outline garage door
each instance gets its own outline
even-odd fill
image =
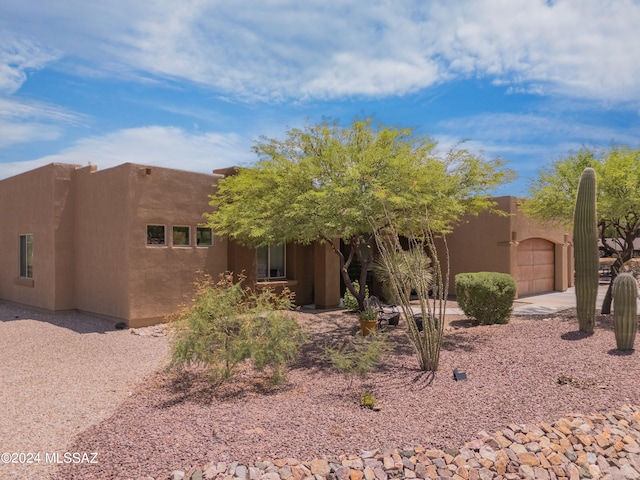
[[[518,261],[517,278],[518,296],[530,295],[552,291],[554,290],[555,262],[554,244],[546,240],[537,238],[533,238],[522,241],[518,246]]]

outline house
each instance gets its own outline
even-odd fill
[[[100,171],[94,166],[52,164],[0,181],[0,300],[26,305],[53,312],[77,310],[125,322],[132,328],[161,322],[192,298],[194,281],[199,270],[215,277],[226,271],[245,272],[247,284],[280,288],[287,286],[296,293],[296,302],[324,307],[337,306],[339,302],[339,261],[327,245],[286,245],[249,249],[214,235],[204,224],[202,214],[210,209],[208,202],[218,180],[228,172],[220,171],[211,175],[128,163]]]
[[[476,216],[467,216],[446,239],[450,255],[450,276],[449,293],[455,294],[454,278],[457,273],[488,271],[508,273],[516,279],[518,297],[554,291],[563,291],[573,285],[573,260],[572,237],[566,230],[539,222],[526,216],[519,206],[520,199],[513,196],[495,197],[496,208],[508,214],[503,216],[486,211]],[[438,246],[440,254],[444,249],[441,241]]]
[[[134,328],[164,321],[192,298],[197,271],[216,277],[227,271],[246,274],[246,285],[279,289],[286,287],[295,292],[297,305],[314,304],[319,308],[339,306],[340,298],[340,274],[338,258],[329,246],[321,244],[304,245],[290,244],[251,249],[217,236],[203,224],[203,213],[209,211],[209,195],[214,193],[219,178],[235,173],[235,169],[224,169],[205,174],[127,163],[100,171],[94,166],[52,164],[0,181],[0,300],[29,306],[52,312],[77,310],[124,322]],[[573,284],[573,258],[568,234],[529,219],[520,211],[516,197],[498,197],[497,207],[510,215],[501,216],[487,212],[465,219],[448,238],[451,277],[449,292],[454,293],[454,275],[461,272],[490,271],[509,273],[517,279],[519,296],[564,289]]]

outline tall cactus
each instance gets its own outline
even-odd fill
[[[614,281],[612,294],[614,303],[614,330],[617,347],[620,350],[631,350],[633,349],[637,328],[637,282],[631,273],[622,273],[617,276]]]
[[[599,261],[596,212],[596,178],[595,171],[591,168],[585,168],[580,178],[574,212],[574,250],[575,272],[575,286],[577,313],[580,332],[593,333],[595,322],[596,300],[598,288],[598,277]]]

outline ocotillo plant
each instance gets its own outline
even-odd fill
[[[637,328],[637,282],[631,273],[622,273],[617,276],[614,281],[612,294],[614,303],[614,330],[617,347],[620,350],[631,350],[633,349]]]
[[[599,255],[597,241],[596,199],[596,174],[592,168],[585,168],[580,178],[574,212],[574,249],[575,271],[575,286],[577,313],[580,332],[593,333],[595,322],[596,300],[598,284]]]

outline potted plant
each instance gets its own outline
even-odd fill
[[[363,311],[359,312],[359,316],[361,331],[363,336],[366,336],[373,332],[377,331],[378,319],[378,313],[376,309],[371,305],[367,305]]]

